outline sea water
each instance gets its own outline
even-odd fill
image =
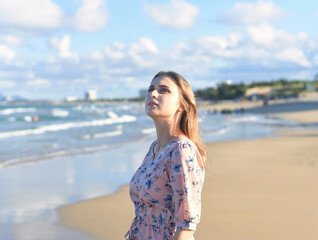
[[[62,227],[56,224],[59,217],[55,209],[60,206],[109,194],[117,190],[122,185],[128,183],[131,177],[142,161],[152,141],[156,140],[156,132],[152,119],[144,114],[144,103],[110,104],[37,104],[33,103],[23,104],[7,104],[0,105],[0,239],[12,240],[17,239],[40,240],[55,239],[92,239],[88,236]],[[276,135],[273,130],[276,126],[300,127],[296,122],[259,114],[238,113],[230,115],[199,110],[199,124],[202,137],[205,142],[244,140]]]

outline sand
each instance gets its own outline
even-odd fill
[[[202,198],[202,218],[195,234],[196,240],[270,240],[318,240],[318,131],[295,131],[277,129],[285,136],[264,138],[258,140],[238,141],[207,144],[208,155],[206,177]],[[59,211],[61,218],[59,223],[70,228],[85,232],[98,239],[104,239],[111,240],[122,239],[129,227],[134,215],[133,205],[130,201],[127,185],[122,187],[120,191],[114,194],[61,207]],[[307,117],[317,116],[313,110]],[[294,117],[303,113],[293,113]]]
[[[296,121],[306,123],[318,123],[318,110],[315,110],[311,111],[302,111],[301,114],[298,112],[292,112],[286,113],[274,114],[272,115],[277,115],[281,117]],[[318,103],[317,104],[318,106]]]

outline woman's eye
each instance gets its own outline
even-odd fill
[[[149,92],[153,91],[153,88],[149,88],[148,91]]]
[[[166,89],[161,89],[160,92],[165,93],[169,91]]]

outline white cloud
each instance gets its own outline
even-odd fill
[[[1,89],[5,89],[12,88],[16,86],[16,85],[17,84],[12,81],[0,80],[0,87]]]
[[[158,52],[158,50],[155,44],[152,40],[153,39],[145,37],[141,37],[136,41],[129,45],[127,50],[129,58],[136,64],[139,66],[148,67],[156,66],[158,58],[155,56]]]
[[[7,46],[3,44],[0,44],[0,60],[3,59],[7,62],[11,61],[14,57],[15,59],[16,53],[14,51]]]
[[[243,56],[245,54],[238,46],[242,38],[243,37],[239,34],[235,33],[232,33],[228,35],[230,36],[219,35],[215,36],[202,36],[197,38],[196,41],[197,45],[201,48],[203,48],[203,53],[208,54],[206,53],[216,56],[228,58],[239,58]]]
[[[140,37],[137,42],[136,42],[131,45],[131,51],[141,53],[147,53],[147,52],[156,54],[157,52],[158,54],[158,50],[155,44],[152,40],[151,38],[144,37]]]
[[[226,67],[232,64],[245,68],[248,64],[260,66],[265,69],[269,67],[279,68],[281,66],[294,66],[287,63],[294,63],[301,67],[310,68],[314,63],[314,58],[309,58],[311,50],[316,46],[315,42],[309,38],[307,34],[303,32],[296,34],[291,34],[281,30],[276,29],[268,24],[261,24],[258,26],[251,26],[247,27],[247,31],[245,36],[234,33],[228,35],[206,36],[202,36],[197,38],[192,49],[197,49],[197,51],[192,51],[193,58],[197,54],[204,54],[213,60],[213,65]]]
[[[79,59],[77,54],[71,51],[70,50],[71,40],[70,36],[66,35],[59,39],[56,37],[51,38],[51,44],[53,48],[57,51],[59,57],[62,58],[67,59],[71,59],[77,61]]]
[[[156,45],[151,38],[145,37],[141,37],[133,42],[129,44],[125,45],[115,42],[115,43],[104,48],[104,54],[106,58],[114,63],[117,63],[121,61],[128,63],[132,63],[136,64],[141,67],[145,67],[149,66],[154,63],[156,59],[155,55],[159,53]],[[96,57],[102,59],[101,52],[93,54],[96,56],[91,55],[96,61]]]
[[[314,44],[308,39],[308,35],[306,33],[302,32],[294,35],[290,34],[285,31],[276,29],[272,26],[264,23],[259,25],[253,26],[247,26],[247,33],[251,40],[255,43],[262,46],[273,49],[275,48],[278,49],[284,47],[314,47]]]
[[[285,14],[279,7],[274,5],[271,1],[259,1],[256,3],[236,3],[232,9],[222,15],[219,20],[227,24],[231,25],[248,24],[252,24],[266,22],[280,17]]]
[[[1,25],[11,26],[16,27],[21,27],[42,28],[49,29],[56,28],[60,26],[63,15],[62,11],[55,3],[50,0],[30,0],[26,1],[14,0],[0,0],[0,13]]]
[[[98,50],[96,50],[90,53],[90,57],[91,59],[96,61],[100,61],[104,59],[104,56],[102,52]]]
[[[81,31],[88,32],[94,32],[102,30],[106,25],[108,20],[108,10],[105,4],[105,1],[101,0],[83,0],[83,4],[82,5],[77,11],[74,17],[74,20],[75,28]]]
[[[114,60],[118,60],[123,59],[125,54],[123,50],[124,50],[124,45],[116,43],[112,45],[114,46],[106,46],[104,50],[106,56]]]
[[[169,28],[180,29],[187,29],[191,27],[195,22],[199,15],[199,8],[193,5],[182,0],[171,0],[170,4],[148,4],[144,5],[144,9],[149,13],[151,18],[159,24]]]
[[[17,46],[22,45],[22,40],[19,38],[15,36],[11,35],[2,35],[4,36],[0,36],[0,39],[5,43],[11,46]]]
[[[219,35],[215,36],[206,36],[198,37],[197,41],[198,41],[201,46],[205,46],[206,48],[210,48],[225,49],[229,47],[236,47],[241,39],[243,37],[239,34],[235,33],[231,33],[228,37],[226,36]]]
[[[46,87],[44,88],[51,86],[51,82],[47,79],[43,78],[37,78],[35,79],[27,82],[28,87],[29,86],[36,87]]]
[[[289,48],[281,51],[276,54],[276,58],[279,60],[290,62],[293,62],[302,66],[306,67],[310,67],[311,65],[311,63],[310,63],[302,50],[295,48]]]
[[[13,58],[10,63],[10,71],[5,71],[5,64],[0,73],[0,80],[11,81],[17,85],[5,91],[13,93],[19,90],[23,96],[34,98],[29,91],[34,88],[37,97],[48,97],[52,98],[70,96],[82,97],[85,89],[93,87],[98,89],[99,96],[104,97],[112,96],[117,97],[137,95],[139,89],[147,86],[145,79],[150,80],[158,70],[174,70],[186,77],[194,88],[207,86],[214,81],[219,81],[232,78],[233,82],[240,81],[272,79],[283,77],[306,76],[313,76],[318,65],[317,46],[317,41],[312,39],[305,33],[296,33],[285,32],[266,23],[248,27],[245,31],[214,35],[200,36],[187,42],[179,42],[165,50],[158,47],[156,40],[143,36],[131,42],[124,44],[116,42],[95,50],[86,56],[81,56],[80,61],[68,61],[78,58],[77,54],[72,51],[71,37],[67,35],[51,38],[51,44],[54,50],[54,61],[24,61],[24,65],[19,66],[13,65],[23,59]],[[9,83],[2,83],[2,86],[10,86]],[[71,87],[65,89],[65,84]],[[54,84],[54,91],[50,90]],[[84,79],[82,82],[75,79]],[[269,35],[268,39],[262,39]]]

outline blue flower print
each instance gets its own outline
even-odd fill
[[[165,222],[165,217],[162,213],[159,215],[159,219],[158,219],[160,224],[163,225]]]
[[[159,205],[159,201],[156,199],[152,198],[151,201],[154,205]]]
[[[174,165],[173,171],[175,174],[179,174],[181,172],[182,166],[181,164],[177,163]]]
[[[150,179],[149,179],[145,182],[145,186],[148,191],[152,186],[153,184],[153,181]]]
[[[172,194],[166,194],[163,198],[164,201],[169,202],[172,200]]]

